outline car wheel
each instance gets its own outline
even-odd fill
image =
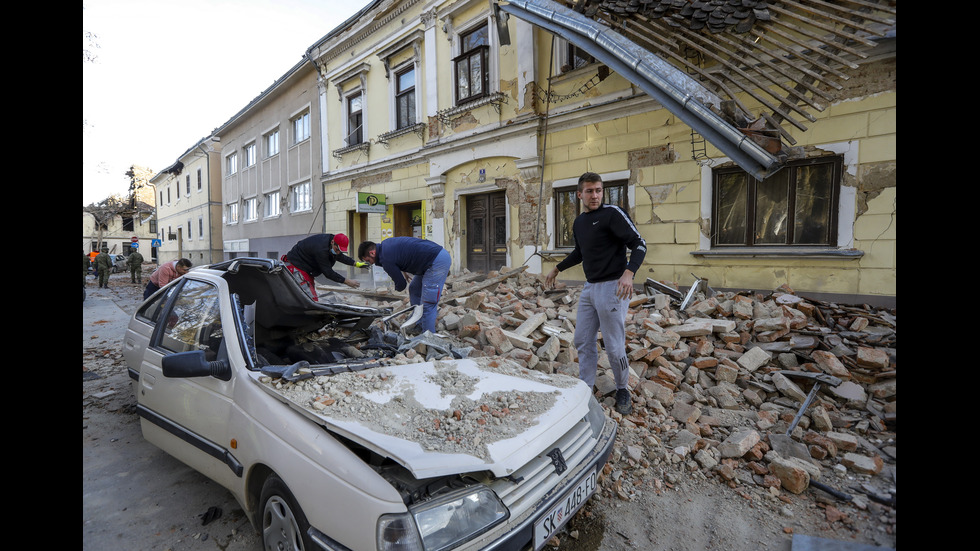
[[[271,475],[265,482],[261,493],[262,519],[261,529],[264,549],[272,551],[302,551],[315,549],[307,533],[309,525],[304,514],[296,502],[293,496],[283,481],[275,475]]]

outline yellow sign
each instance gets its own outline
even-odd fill
[[[393,221],[394,215],[394,209],[392,205],[388,205],[381,219],[381,240],[385,239],[393,236],[393,231],[394,225]]]

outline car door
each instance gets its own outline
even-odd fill
[[[213,377],[165,377],[162,372],[162,360],[166,355],[203,349],[206,361],[227,360],[224,327],[234,327],[233,319],[223,319],[222,311],[230,312],[230,308],[222,308],[221,298],[227,295],[227,289],[222,292],[217,283],[186,277],[176,290],[176,295],[164,305],[141,363],[138,385],[137,400],[144,438],[228,488],[240,476],[242,468],[235,459],[228,435],[228,423],[234,409],[232,397],[235,380],[223,381]]]

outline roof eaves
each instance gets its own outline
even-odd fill
[[[306,64],[310,63],[310,60],[305,56],[291,68],[257,96],[224,123],[213,130],[210,137],[220,136],[221,132],[234,124],[249,111],[263,100],[300,70]]]

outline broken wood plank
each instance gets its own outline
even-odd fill
[[[467,296],[475,292],[492,287],[507,279],[525,271],[529,267],[525,265],[519,268],[492,278],[487,279],[483,282],[463,290],[444,295],[441,302]]]

